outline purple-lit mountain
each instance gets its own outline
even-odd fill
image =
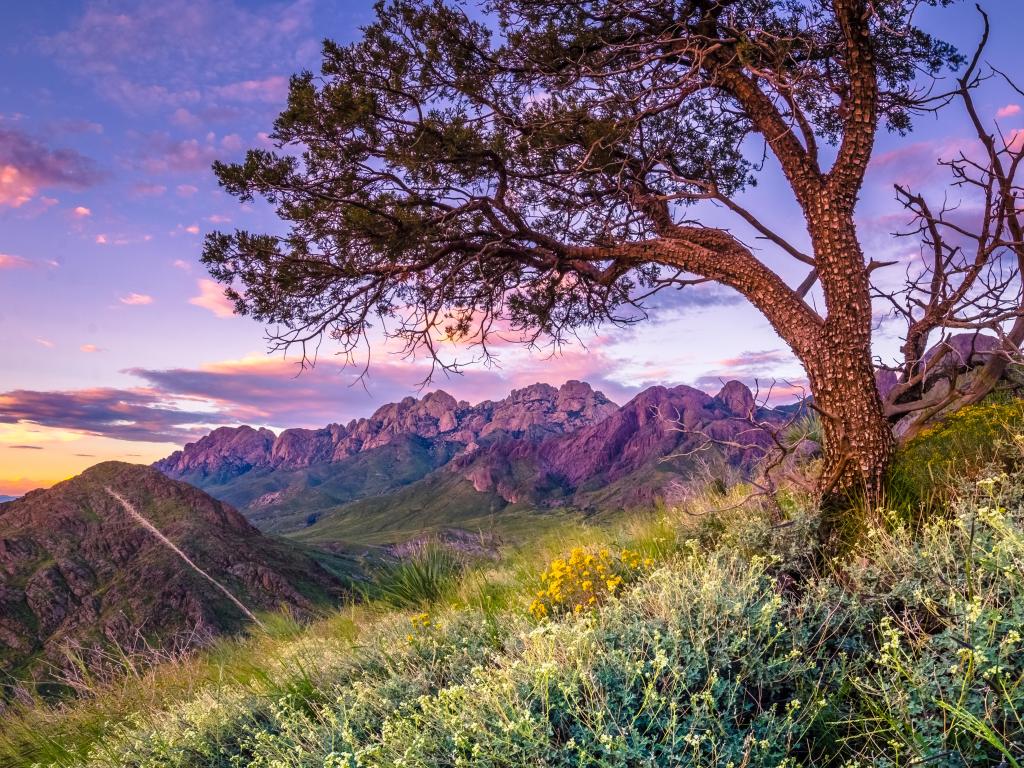
[[[314,430],[290,429],[279,434],[250,427],[220,428],[155,465],[172,478],[185,480],[238,507],[252,522],[267,531],[288,532],[309,528],[315,538],[340,512],[379,519],[381,531],[391,530],[391,520],[401,520],[407,532],[443,523],[454,524],[478,512],[494,512],[512,504],[539,509],[562,507],[585,510],[630,507],[663,498],[673,485],[688,479],[709,462],[720,467],[731,465],[740,475],[750,469],[768,435],[750,432],[750,416],[782,424],[789,416],[788,412],[757,408],[749,388],[731,381],[714,397],[692,387],[652,387],[620,408],[584,382],[570,381],[558,388],[540,384],[513,391],[506,399],[470,405],[440,391],[384,406],[367,418]],[[708,442],[709,437],[721,442],[748,443],[752,446],[739,450]],[[347,525],[344,538],[361,538]],[[441,506],[434,513],[419,515],[416,511]],[[387,540],[383,533],[373,541]]]

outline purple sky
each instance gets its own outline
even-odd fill
[[[246,422],[274,427],[317,426],[366,415],[381,404],[419,391],[425,363],[405,360],[380,344],[364,386],[350,386],[359,371],[343,368],[328,348],[316,370],[299,375],[292,361],[266,355],[261,326],[233,316],[198,261],[203,234],[215,228],[276,228],[272,215],[261,207],[244,207],[219,191],[208,166],[215,159],[235,160],[249,147],[261,145],[284,98],[289,74],[317,65],[320,38],[351,41],[371,18],[371,0],[305,0],[260,3],[253,0],[39,0],[5,4],[0,27],[0,339],[0,494],[18,493],[65,478],[102,459],[153,461],[213,426]],[[501,397],[511,388],[538,381],[588,380],[620,403],[650,384],[691,384],[715,390],[725,378],[801,380],[799,367],[762,318],[726,290],[700,288],[662,300],[651,321],[622,333],[614,330],[554,357],[506,346],[499,365],[433,383],[467,400]],[[941,190],[944,179],[933,161],[964,145],[969,134],[959,113],[952,109],[939,119],[921,118],[911,137],[881,136],[859,210],[867,255],[911,257],[917,248],[889,236],[904,221],[890,193],[893,180],[911,181],[927,190]],[[1018,0],[984,2],[995,23],[989,59],[1014,75],[1022,31]],[[786,188],[770,173],[745,202],[799,243],[806,240]],[[971,3],[940,11],[925,11],[924,26],[967,48],[973,47],[980,25]],[[993,86],[979,100],[987,115],[1008,132],[1024,126],[1017,96]],[[883,326],[877,337],[879,355],[893,350],[892,331]],[[717,211],[713,217],[744,231]]]

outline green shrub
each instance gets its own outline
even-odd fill
[[[886,507],[900,511],[906,517],[926,518],[928,514],[943,506],[954,493],[961,478],[977,477],[993,464],[1010,470],[1020,462],[1020,450],[1013,446],[1014,436],[1024,434],[1024,399],[1006,396],[992,396],[984,402],[964,408],[921,432],[900,449],[890,470]]]
[[[933,520],[916,536],[905,530],[889,534],[876,532],[864,551],[864,567],[847,572],[863,595],[884,586],[873,652],[862,662],[865,672],[850,679],[857,693],[848,717],[851,728],[849,742],[863,758],[863,764],[882,767],[921,764],[943,766],[1024,765],[1024,519],[1024,478],[1003,475],[980,480],[977,492],[958,498],[954,518]]]
[[[436,602],[452,594],[463,566],[462,561],[452,550],[438,545],[428,544],[412,556],[382,567],[375,575],[371,583],[363,589],[366,597],[379,600],[396,607],[419,607]]]

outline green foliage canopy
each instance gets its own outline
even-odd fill
[[[714,279],[750,296],[752,274],[780,296],[791,290],[753,255],[732,255],[733,237],[686,219],[687,206],[702,199],[732,204],[731,196],[755,182],[769,151],[778,159],[801,205],[807,179],[822,177],[827,154],[856,185],[866,163],[862,141],[851,138],[853,114],[863,92],[892,130],[906,131],[920,99],[915,82],[961,60],[955,50],[914,26],[915,0],[489,0],[478,4],[441,0],[382,0],[361,41],[346,46],[324,42],[322,74],[304,73],[292,77],[289,100],[271,135],[279,151],[250,150],[243,163],[214,166],[223,187],[242,200],[265,197],[291,229],[285,236],[243,232],[210,234],[202,258],[241,312],[278,327],[271,338],[280,345],[316,343],[327,332],[351,350],[376,318],[411,348],[435,349],[438,331],[483,345],[496,327],[510,328],[531,342],[543,337],[559,341],[578,328],[639,319],[645,298],[661,288]],[[664,258],[656,243],[685,236],[691,256],[684,260]],[[859,71],[855,37],[867,39],[874,72]],[[776,243],[794,259],[814,262],[785,243]]]

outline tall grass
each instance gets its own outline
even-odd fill
[[[370,582],[362,588],[364,597],[369,600],[379,600],[397,608],[411,608],[425,606],[451,596],[464,565],[462,558],[450,549],[436,543],[428,543],[409,557],[380,567]]]

